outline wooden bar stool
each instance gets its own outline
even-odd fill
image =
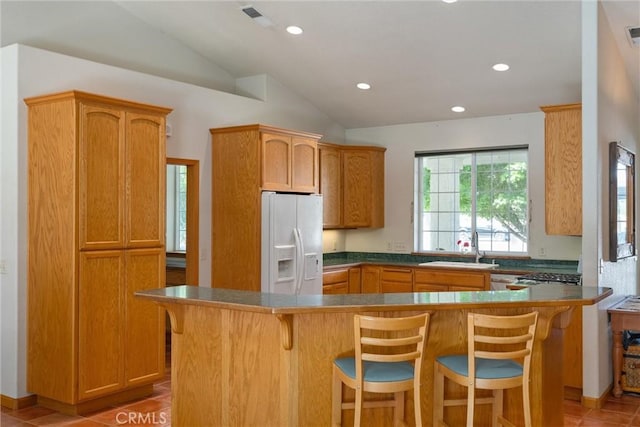
[[[535,333],[537,323],[538,311],[523,315],[509,316],[498,316],[468,313],[468,354],[462,354],[441,356],[436,358],[434,370],[434,400],[433,423],[434,427],[446,425],[443,419],[445,406],[458,406],[467,405],[467,427],[473,427],[475,404],[493,404],[492,425],[495,427],[499,425],[516,426],[503,417],[503,390],[522,386],[524,421],[526,427],[531,427],[531,414],[529,393],[530,371],[530,364]],[[467,399],[444,399],[444,381],[445,377],[467,388]],[[475,399],[475,389],[493,389],[493,397]]]
[[[360,426],[362,408],[394,406],[394,421],[396,425],[404,419],[404,392],[413,389],[414,393],[415,426],[422,426],[420,388],[421,367],[424,347],[427,337],[430,316],[426,313],[415,316],[399,318],[386,318],[354,315],[355,357],[345,357],[334,360],[333,371],[332,414],[332,426],[341,426],[342,409],[356,408],[354,426]],[[390,400],[363,402],[363,392],[386,393],[394,393],[394,399]],[[342,383],[355,390],[355,402],[342,402]]]

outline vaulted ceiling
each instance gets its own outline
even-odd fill
[[[174,78],[222,90],[230,90],[229,80],[266,73],[306,99],[346,128],[353,128],[538,111],[540,105],[581,102],[581,5],[579,1],[493,1],[461,0],[450,4],[440,1],[255,1],[250,5],[265,17],[256,21],[242,11],[249,3],[232,1],[76,1],[4,1],[0,2],[2,46],[16,42]],[[640,26],[640,1],[605,1],[603,5],[629,73],[640,95],[640,48],[632,46],[625,37],[625,26]],[[193,70],[174,71],[181,66],[179,48],[199,57],[222,77],[217,80]],[[284,30],[287,25],[299,25],[304,33],[295,37]],[[496,62],[510,65],[509,71],[497,72],[491,68]],[[147,56],[142,46],[154,45],[155,57]],[[358,82],[371,83],[371,89],[365,91],[355,88]],[[450,108],[456,105],[465,106],[465,113],[453,113]],[[164,71],[161,60],[168,64]]]

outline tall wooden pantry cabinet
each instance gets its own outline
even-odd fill
[[[75,91],[24,99],[28,107],[28,390],[37,395],[39,403],[67,413],[80,413],[152,393],[152,382],[163,377],[165,360],[164,337],[164,312],[155,305],[134,297],[135,291],[164,287],[165,251],[165,119],[170,109]]]

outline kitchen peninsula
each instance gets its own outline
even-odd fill
[[[433,409],[431,396],[434,358],[439,355],[466,351],[466,314],[470,311],[495,314],[515,314],[537,310],[540,314],[532,363],[531,397],[534,426],[563,425],[562,351],[563,333],[575,308],[596,303],[612,293],[611,289],[557,285],[540,285],[515,291],[440,292],[295,296],[199,287],[182,286],[137,292],[138,297],[154,301],[167,309],[171,319],[172,335],[172,424],[180,426],[201,425],[330,426],[331,370],[333,358],[353,351],[353,314],[358,313],[383,316],[400,316],[427,311],[432,315],[422,374],[423,399],[421,403],[423,419],[430,423]],[[368,426],[391,426],[391,412],[386,408],[366,409],[363,415]],[[507,393],[505,400],[507,417],[517,420],[523,416],[519,392]],[[463,423],[464,411],[446,410],[445,415],[451,426]],[[479,406],[476,421],[480,425],[489,425],[489,408]],[[413,420],[411,396],[406,396],[406,420]],[[463,389],[448,385],[446,393],[462,393]],[[353,411],[344,411],[345,423],[349,423]]]

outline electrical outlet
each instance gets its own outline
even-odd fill
[[[396,252],[405,252],[406,250],[406,246],[405,242],[394,242],[393,246],[393,250]]]
[[[393,249],[392,242],[388,241],[386,244],[387,249],[388,251],[392,251]]]
[[[0,274],[7,274],[6,260],[0,260]]]
[[[546,249],[543,247],[542,247],[538,249],[538,256],[543,257],[547,256],[546,255]]]

